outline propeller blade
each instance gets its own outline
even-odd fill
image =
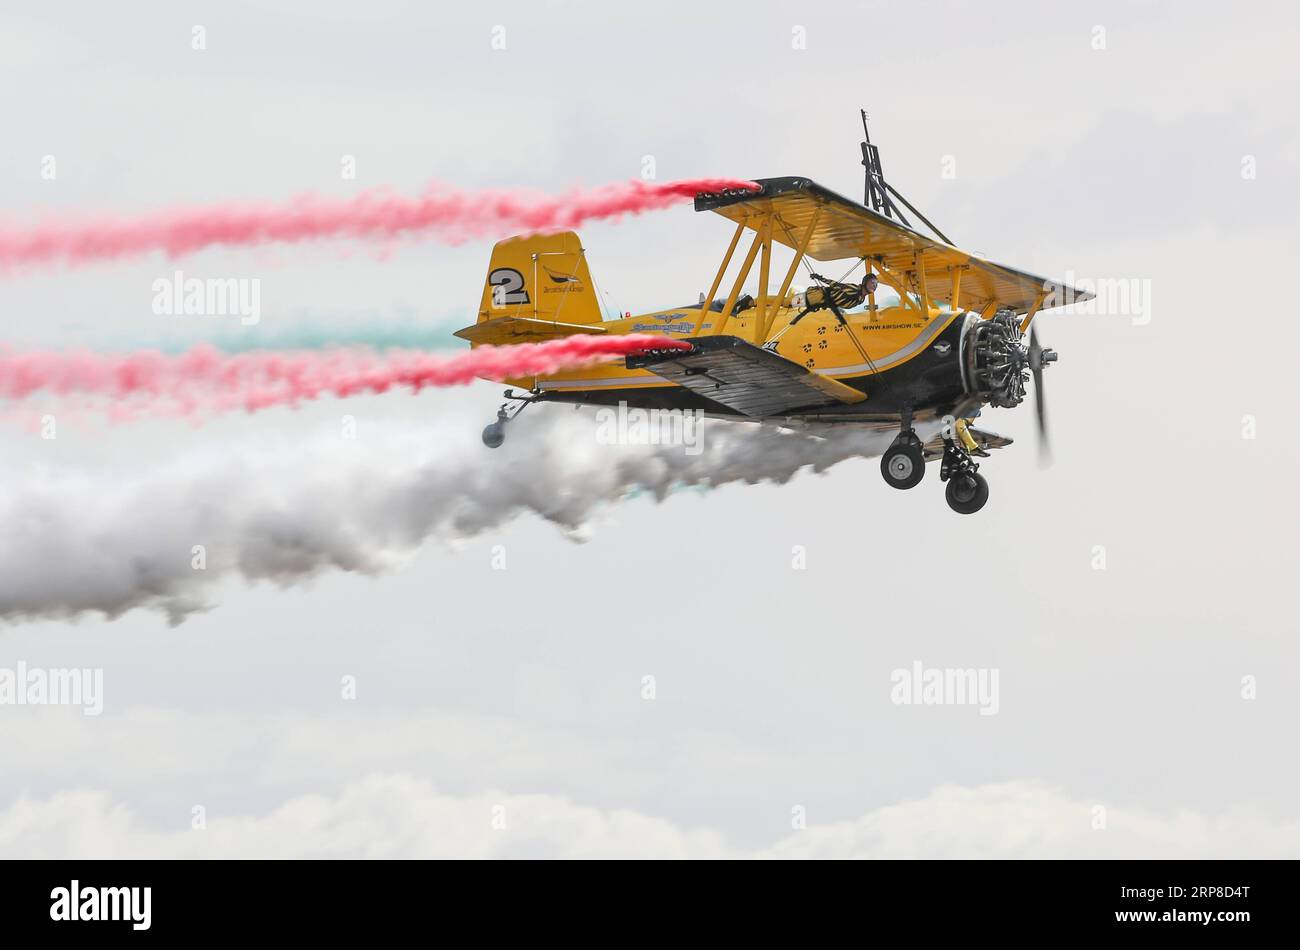
[[[1035,395],[1035,406],[1038,432],[1039,460],[1043,466],[1051,463],[1051,450],[1044,387],[1043,369],[1046,363],[1057,359],[1054,351],[1046,350],[1039,344],[1035,324],[1030,323],[1029,362],[1034,381]]]

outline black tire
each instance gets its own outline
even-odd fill
[[[915,487],[922,479],[925,473],[925,464],[921,445],[917,443],[892,444],[881,458],[881,472],[886,482],[893,487],[899,489],[909,489]]]
[[[482,438],[484,445],[491,449],[499,448],[504,442],[505,434],[504,423],[499,421],[492,423],[485,427],[482,433]]]
[[[986,479],[977,472],[967,475],[958,475],[948,481],[945,493],[946,501],[951,509],[962,514],[972,514],[982,509],[988,501],[989,491]]]

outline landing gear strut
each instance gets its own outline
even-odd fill
[[[990,496],[986,479],[978,473],[978,466],[957,439],[947,436],[944,440],[944,455],[941,463],[940,474],[941,481],[947,482],[945,497],[950,509],[962,514],[972,514],[983,508]]]
[[[923,478],[925,471],[925,465],[922,443],[911,426],[911,412],[906,412],[904,416],[900,433],[881,457],[881,472],[886,482],[891,486],[898,489],[909,489],[916,486]]]
[[[513,389],[507,389],[505,393],[506,402],[498,409],[496,420],[485,427],[482,433],[482,440],[485,446],[492,449],[499,448],[505,440],[505,424],[520,414],[526,406],[537,400],[536,395],[528,396],[516,396]],[[518,404],[512,406],[512,402]]]

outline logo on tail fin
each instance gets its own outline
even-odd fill
[[[552,282],[559,284],[576,283],[580,280],[577,275],[573,274],[558,272],[543,264],[543,267]]]

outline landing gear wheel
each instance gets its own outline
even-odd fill
[[[886,482],[893,487],[899,489],[909,489],[917,485],[922,479],[925,473],[925,465],[921,444],[917,442],[896,443],[890,446],[881,459],[881,472]]]
[[[498,448],[503,444],[505,437],[505,421],[499,420],[485,427],[482,433],[482,442],[489,448],[493,449]]]
[[[951,509],[962,514],[972,514],[983,508],[987,502],[989,495],[987,480],[977,472],[953,476],[948,482],[945,492],[946,501]]]

